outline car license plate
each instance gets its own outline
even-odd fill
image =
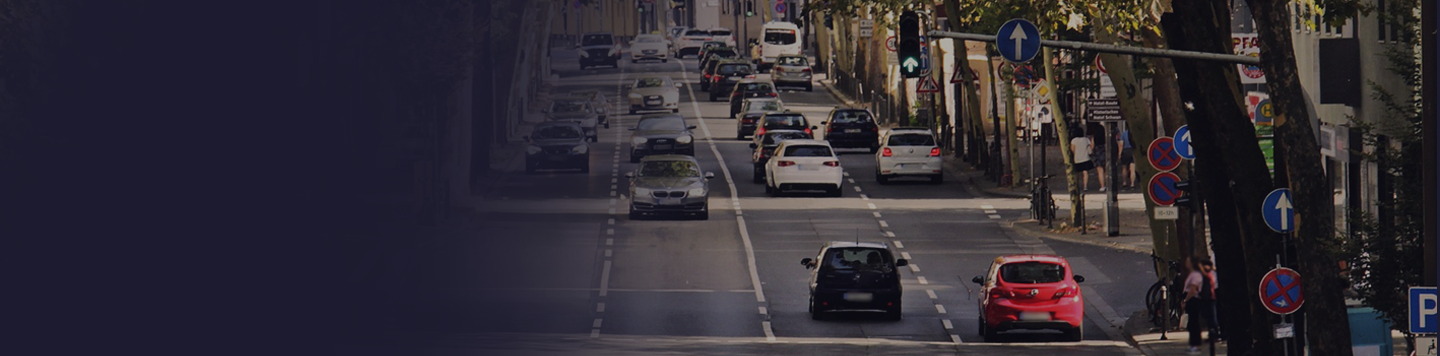
[[[566,161],[568,157],[564,156],[553,156],[549,157],[550,161],[558,162],[565,161]]]
[[[818,170],[818,166],[816,166],[812,164],[806,165],[808,164],[800,164],[802,165],[798,165],[799,169],[803,171],[811,171]]]
[[[857,302],[861,303],[873,301],[873,294],[864,292],[848,292],[843,294],[842,299],[848,302]]]
[[[858,133],[862,131],[859,129],[845,129],[844,132],[847,133]]]
[[[1018,318],[1022,321],[1050,321],[1050,313],[1046,312],[1021,312]]]
[[[656,150],[668,150],[672,149],[673,145],[655,145],[652,147]]]

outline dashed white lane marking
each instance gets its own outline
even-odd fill
[[[942,314],[947,314],[947,312],[944,307],[943,305],[937,304],[935,306],[937,313]]]
[[[951,334],[950,336],[952,340],[953,343],[958,344],[962,344],[963,342],[959,336],[960,335]]]
[[[847,172],[849,171],[842,171],[842,174],[847,177],[848,177],[851,175]]]
[[[885,231],[885,233],[888,237],[893,238],[897,237],[896,236],[893,231]],[[898,245],[898,241],[897,243],[897,247],[901,247]]]
[[[878,220],[879,224],[882,228],[888,228],[889,226],[889,224],[884,220]]]
[[[607,225],[614,225],[616,222],[617,221],[613,218],[609,218],[607,223],[609,224]]]
[[[996,215],[992,214],[987,216],[991,219],[1001,219],[1001,217],[1000,215]]]
[[[592,324],[592,328],[600,328],[603,322],[603,319],[599,318],[598,318],[594,320]]]
[[[881,213],[879,212],[872,212],[872,214],[875,218],[879,218],[882,217]]]
[[[954,328],[952,323],[950,319],[945,319],[941,321],[943,326],[946,330],[950,330]]]
[[[605,310],[605,303],[601,302],[599,303],[597,303],[596,313],[603,313]]]
[[[873,210],[877,209],[876,205],[872,203],[867,203],[868,208]]]
[[[592,329],[592,331],[590,335],[591,338],[598,338],[600,335],[600,330],[598,329]]]
[[[860,187],[857,185],[853,186],[852,185],[853,190],[857,192],[861,192],[862,191]]]
[[[856,181],[852,178],[847,178],[848,183],[852,184],[856,184]]]
[[[917,279],[919,284],[924,285],[928,285],[928,281],[925,277],[921,276],[918,276]]]
[[[914,273],[918,273],[920,272],[920,268],[915,264],[910,264],[909,267],[913,274]],[[608,253],[607,256],[608,258]]]
[[[604,255],[606,255],[604,256],[608,258],[612,257],[612,250],[606,249]]]
[[[904,246],[902,242],[900,241],[894,241],[896,247],[899,248],[904,248]]]
[[[928,295],[930,299],[938,299],[938,295],[933,291],[935,290],[926,290],[927,294]]]
[[[607,229],[606,234],[609,235],[614,235],[615,231],[613,228],[609,228],[611,229]]]
[[[612,190],[611,192],[610,190],[610,196],[613,197],[617,196],[617,192]]]
[[[607,296],[608,292],[608,285],[610,277],[610,273],[612,266],[612,261],[606,260],[603,265],[600,285],[599,296],[603,297]]]
[[[618,179],[612,178],[611,181],[612,184],[617,183],[618,183]],[[613,185],[612,186],[613,188]]]
[[[612,238],[607,238],[606,241],[606,245],[609,246],[613,245],[614,241],[614,239]]]
[[[762,306],[761,305],[758,309],[760,315],[768,315],[768,311],[766,307]]]
[[[901,257],[908,260],[913,258],[911,256],[908,252],[907,252],[901,252]]]
[[[613,191],[617,189],[618,188],[616,184],[612,184],[610,187],[611,190]]]
[[[864,194],[860,194],[862,200],[866,200],[866,201],[870,200],[868,196],[869,195]]]

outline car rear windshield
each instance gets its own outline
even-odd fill
[[[731,34],[731,31],[727,30],[712,30],[708,33],[713,36],[727,36]]]
[[[768,128],[795,127],[806,127],[806,121],[804,117],[799,115],[773,115],[765,117],[764,126]]]
[[[999,276],[1002,281],[1010,283],[1028,284],[1049,283],[1061,282],[1065,279],[1064,272],[1065,274],[1064,266],[1055,263],[1032,261],[1030,262],[1020,262],[1004,264],[999,269]]]
[[[777,144],[781,141],[793,139],[804,139],[809,138],[802,132],[778,132],[776,133],[767,133],[762,140],[762,144],[767,145]]]
[[[587,101],[573,100],[567,100],[565,101],[556,101],[553,103],[551,108],[553,113],[561,113],[582,112],[586,110],[588,102]]]
[[[849,270],[856,269],[885,269],[892,263],[888,257],[889,257],[885,250],[873,248],[848,248],[840,249],[832,248],[827,251],[827,256],[823,256],[825,265],[831,269]]]
[[[893,146],[934,146],[934,140],[932,136],[927,134],[898,134],[889,136],[888,145]]]
[[[570,139],[581,138],[583,134],[578,127],[568,126],[542,126],[536,128],[534,133],[531,135],[533,139]]]
[[[749,92],[768,92],[773,90],[772,84],[768,83],[749,83],[744,85],[743,90]]]
[[[794,30],[782,29],[771,29],[766,31],[764,38],[764,42],[768,44],[785,45],[796,43],[796,35]]]
[[[645,78],[637,81],[635,88],[645,88],[660,87],[664,86],[665,80],[660,78]]]
[[[643,163],[640,169],[639,176],[644,177],[697,177],[701,176],[700,168],[695,162],[676,160],[674,161],[648,161]]]
[[[871,115],[865,111],[838,111],[835,115],[831,122],[838,124],[858,124],[871,123],[872,121]]]
[[[783,57],[778,60],[780,65],[789,66],[808,66],[808,62],[807,58],[801,57]]]
[[[726,76],[738,74],[751,74],[751,69],[749,65],[743,64],[729,64],[725,65],[721,65],[718,70],[719,73]]]
[[[713,49],[707,54],[713,57],[724,58],[733,58],[738,54],[734,50],[726,48],[728,49]]]
[[[833,155],[831,148],[826,146],[816,145],[798,145],[794,146],[790,146],[785,148],[784,156],[793,157],[832,157]]]
[[[783,108],[781,102],[777,100],[765,100],[761,101],[752,101],[749,107],[749,111],[783,111]]]
[[[638,43],[658,43],[662,42],[662,39],[656,36],[644,36],[636,38]]]
[[[587,35],[583,37],[582,42],[582,46],[606,45],[610,45],[614,43],[612,36],[607,34],[599,34],[595,35]]]
[[[685,32],[684,36],[708,36],[709,34],[710,33],[704,30],[690,30]]]
[[[660,119],[651,119],[641,120],[637,125],[639,130],[685,130],[686,127],[682,119],[664,118]]]

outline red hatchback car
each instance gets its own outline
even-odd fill
[[[1083,340],[1084,301],[1078,284],[1084,281],[1084,276],[1073,275],[1069,263],[1062,257],[1051,255],[1009,255],[995,258],[986,275],[973,277],[972,281],[982,285],[979,298],[980,319],[979,324],[980,333],[988,341],[995,341],[999,332],[1014,330],[1059,330],[1065,333],[1066,339],[1073,341]]]

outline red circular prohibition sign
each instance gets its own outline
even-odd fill
[[[1304,304],[1304,294],[1300,274],[1291,268],[1279,267],[1268,272],[1261,279],[1259,289],[1259,296],[1266,309],[1273,313],[1283,315],[1296,312]]]

